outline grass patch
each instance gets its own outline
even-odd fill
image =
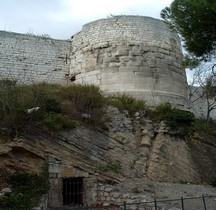
[[[59,131],[76,127],[77,121],[81,121],[83,114],[88,114],[90,117],[87,124],[93,124],[98,126],[102,125],[101,119],[102,111],[105,101],[104,97],[100,93],[99,88],[92,85],[79,85],[65,86],[42,83],[41,84],[25,85],[17,85],[15,81],[3,80],[0,83],[0,126],[4,132],[10,135],[15,135],[29,125],[33,123],[37,123],[37,125],[41,125],[42,128],[49,129],[53,131]],[[33,109],[37,107],[37,111]]]
[[[73,106],[76,110],[75,111],[84,113],[88,113],[90,114],[93,110],[102,108],[105,102],[104,98],[101,94],[99,89],[100,88],[93,85],[81,85],[77,84],[79,85],[73,85],[66,87],[62,88],[62,90],[60,93],[60,95],[61,99],[73,104]]]
[[[162,103],[153,110],[148,109],[145,102],[146,101],[138,100],[126,94],[105,98],[101,94],[99,88],[93,85],[78,85],[64,86],[44,83],[29,85],[17,85],[16,81],[4,80],[0,80],[0,134],[14,135],[18,132],[23,130],[30,125],[35,123],[43,128],[53,131],[58,131],[71,129],[81,122],[99,127],[104,127],[104,123],[102,119],[104,105],[112,105],[118,108],[120,111],[127,110],[130,117],[134,117],[134,113],[146,110],[148,117],[155,121],[159,121],[163,120],[172,130],[177,130],[181,129],[183,134],[189,132],[194,125],[196,130],[201,130],[215,136],[215,122],[213,121],[207,125],[200,120],[195,120],[194,115],[191,113],[177,109],[169,103]],[[39,109],[28,114],[28,110],[39,106]],[[85,114],[90,117],[84,119],[81,117]]]

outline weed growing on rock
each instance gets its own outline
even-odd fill
[[[135,187],[131,189],[131,192],[134,193],[140,193],[140,189],[139,191],[138,187]]]
[[[99,165],[98,168],[100,171],[107,172],[111,171],[112,172],[119,173],[122,167],[120,163],[119,162],[109,161],[108,163],[103,165]]]

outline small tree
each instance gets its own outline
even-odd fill
[[[208,77],[206,79],[205,85],[203,89],[204,94],[206,99],[207,105],[207,114],[206,119],[207,123],[208,123],[210,116],[211,111],[215,109],[216,109],[216,75],[214,73],[214,66],[216,65],[213,65],[212,70],[213,68],[212,74]]]
[[[203,64],[196,69],[194,74],[192,83],[190,87],[189,98],[193,104],[200,100],[206,102],[206,122],[208,123],[210,119],[211,113],[215,108],[216,110],[216,75],[214,71],[215,65],[216,64],[212,65],[212,72],[210,67],[209,69],[209,64]]]
[[[184,42],[186,50],[190,53],[192,57],[194,56],[208,61],[211,55],[215,55],[216,39],[216,23],[215,19],[216,15],[216,0],[174,0],[169,7],[164,8],[161,12],[161,16],[165,22],[169,24],[171,28],[172,28],[178,32],[182,38]]]

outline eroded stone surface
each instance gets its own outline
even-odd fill
[[[72,47],[70,57],[70,71],[71,75],[76,74],[75,81],[77,83],[97,84],[105,94],[125,93],[140,99],[145,99],[149,105],[154,106],[162,102],[170,102],[178,107],[188,109],[187,94],[187,89],[185,72],[180,65],[182,59],[182,55],[179,37],[163,23],[163,21],[147,17],[139,16],[118,16],[111,18],[98,20],[84,25],[81,31],[73,36],[72,41]]]

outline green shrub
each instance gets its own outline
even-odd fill
[[[174,109],[172,105],[171,104],[167,102],[168,103],[163,103],[158,105],[155,110],[156,113],[159,114],[160,117],[162,118],[166,117],[168,113],[173,112],[173,108]]]
[[[139,100],[136,99],[128,95],[124,94],[122,95],[121,95],[110,97],[108,99],[108,103],[120,109],[121,110],[127,110],[130,116],[133,117],[136,112],[146,109],[146,105],[145,101]]]
[[[12,193],[9,193],[2,197],[0,197],[0,209],[7,210],[32,210],[33,207],[37,205],[42,195],[47,193],[49,189],[50,184],[49,186],[48,172],[46,172],[40,176],[36,175],[32,175],[24,173],[25,174],[17,174],[13,175],[8,179],[8,183],[12,186]]]
[[[61,108],[60,104],[57,100],[53,99],[49,99],[49,98],[45,100],[44,107],[44,111],[47,112],[61,113]]]
[[[31,199],[30,195],[26,195],[26,196],[21,193],[10,193],[5,196],[0,198],[0,208],[3,210],[32,210],[33,205],[30,203]]]
[[[74,115],[77,111],[76,112],[76,107],[74,103],[73,102],[66,99],[63,99],[60,104],[62,113],[68,116],[70,116]]]
[[[76,122],[74,120],[60,114],[50,112],[48,113],[44,113],[43,116],[44,117],[43,122],[45,126],[46,126],[50,129],[54,131],[59,131],[67,129],[71,129],[76,127]]]
[[[191,113],[191,112],[175,109],[174,108],[173,112],[172,112],[167,115],[167,119],[169,126],[173,127],[174,126],[179,126],[177,125],[182,126],[189,127],[189,128],[193,127],[194,124],[193,124],[195,120],[194,114]]]
[[[62,92],[60,94],[62,102],[61,105],[62,112],[76,118],[77,119],[82,119],[82,123],[88,124],[89,125],[93,125],[97,127],[103,127],[104,123],[102,119],[103,112],[103,108],[105,104],[105,100],[103,96],[101,94],[99,90],[99,87],[97,87],[93,85],[74,85],[62,88]],[[90,116],[89,118],[82,118],[82,114],[86,114]]]
[[[168,126],[173,130],[181,130],[181,133],[184,134],[188,133],[193,126],[194,126],[195,116],[190,112],[177,109],[174,107],[169,103],[163,103],[156,107],[156,109],[151,111],[149,115],[154,117],[152,118],[159,120],[163,120],[166,124]]]
[[[60,85],[48,84],[44,83],[40,83],[38,84],[29,86],[29,88],[31,91],[31,98],[33,98],[32,105],[33,107],[37,106],[41,108],[40,109],[46,112],[60,112],[60,93],[63,87]]]

